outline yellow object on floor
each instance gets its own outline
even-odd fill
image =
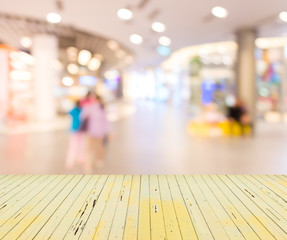
[[[231,123],[227,121],[224,122],[217,123],[215,124],[211,124],[203,122],[190,122],[188,126],[188,133],[195,136],[234,136],[251,135],[251,128],[248,124],[242,127],[237,123],[235,122]]]

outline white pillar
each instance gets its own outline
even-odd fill
[[[237,83],[237,96],[245,102],[247,106],[250,116],[254,123],[256,119],[256,90],[255,67],[255,53],[254,55],[255,48],[256,32],[252,29],[247,29],[245,30],[241,30],[237,32],[238,49],[236,73],[237,77],[236,79]]]
[[[55,67],[55,62],[58,56],[58,41],[56,37],[52,35],[42,34],[34,36],[33,41],[32,53],[35,58],[34,83],[34,90],[35,112],[35,116],[36,120],[47,121],[55,119],[56,115],[55,97],[53,93],[55,89],[57,81],[58,75],[57,71]]]
[[[8,109],[9,91],[9,87],[8,83],[9,79],[9,59],[8,51],[6,50],[1,50],[0,48],[0,124],[5,122],[5,121],[7,117]]]

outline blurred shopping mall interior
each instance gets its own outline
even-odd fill
[[[285,0],[265,1],[260,0],[244,1],[221,1],[123,0],[112,1],[72,0],[0,0],[0,174],[81,174],[85,169],[78,163],[67,169],[67,158],[69,154],[72,121],[70,113],[77,101],[84,99],[88,92],[93,92],[100,96],[110,125],[110,133],[105,142],[105,154],[102,165],[93,167],[93,173],[104,174],[287,174],[287,6]],[[228,113],[238,101],[242,102],[246,119],[244,124],[231,121]],[[83,132],[82,142],[87,140]]]

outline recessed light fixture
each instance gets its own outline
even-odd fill
[[[79,54],[78,59],[79,64],[84,65],[84,66],[87,65],[90,60],[92,55],[90,54],[92,53],[86,50],[81,50]]]
[[[287,12],[281,12],[279,15],[279,19],[284,22],[287,22]]]
[[[32,45],[32,41],[30,37],[22,37],[20,41],[21,45],[26,48],[30,48]]]
[[[152,25],[152,29],[156,32],[160,32],[160,33],[165,31],[166,29],[165,25],[162,23],[158,22],[154,22]]]
[[[130,20],[133,16],[133,15],[132,11],[126,8],[121,8],[123,9],[119,9],[117,13],[118,17],[124,20]]]
[[[159,41],[159,45],[160,44],[163,46],[169,46],[171,43],[171,39],[165,36],[161,36],[158,41]]]
[[[125,51],[121,50],[118,50],[116,53],[116,57],[119,58],[123,58],[125,55],[126,54]]]
[[[72,63],[68,65],[67,68],[67,69],[69,73],[74,75],[77,74],[78,74],[79,70],[79,66],[73,63]]]
[[[101,61],[97,58],[92,58],[88,64],[88,68],[90,71],[94,71],[98,70],[101,64]]]
[[[212,9],[212,14],[217,17],[220,18],[226,18],[228,16],[228,12],[225,8],[217,6]]]
[[[48,14],[46,18],[46,20],[50,23],[57,23],[61,22],[62,18],[60,14],[53,12],[52,12]]]
[[[137,44],[137,45],[142,43],[143,41],[143,40],[142,36],[141,36],[137,34],[132,34],[129,39],[133,44]]]
[[[109,40],[107,43],[108,48],[115,51],[116,50],[119,48],[119,44],[116,42],[112,40]]]
[[[70,77],[66,76],[64,77],[63,77],[62,81],[63,85],[69,87],[73,85],[74,84],[74,80]]]

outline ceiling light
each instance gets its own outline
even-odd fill
[[[62,18],[60,14],[52,12],[48,14],[46,18],[47,21],[51,23],[57,23],[61,22]]]
[[[74,75],[77,74],[78,74],[79,70],[79,66],[73,63],[72,63],[68,65],[67,68],[67,69],[69,73]]]
[[[109,40],[107,43],[108,48],[115,51],[115,49],[116,51],[119,47],[118,43],[112,40]]]
[[[11,71],[9,77],[10,75],[11,80],[20,80],[27,81],[32,80],[32,73],[28,71],[13,70]]]
[[[280,20],[284,22],[287,22],[287,12],[281,12],[279,15]]]
[[[89,63],[88,66],[88,68],[90,71],[94,71],[98,70],[99,66],[100,68],[101,62],[98,58],[92,58]]]
[[[125,55],[126,54],[125,51],[121,50],[118,50],[116,53],[116,57],[119,58],[123,58]]]
[[[158,54],[163,55],[161,56],[166,56],[170,55],[171,51],[169,47],[163,46],[159,46],[157,49]]]
[[[164,46],[168,46],[172,43],[171,42],[170,38],[163,36],[159,38],[159,44],[160,44]]]
[[[126,64],[131,64],[134,60],[132,56],[126,56],[124,60]]]
[[[131,10],[124,8],[120,9],[119,9],[117,13],[118,17],[124,20],[130,20],[133,16],[133,14]]]
[[[137,34],[132,34],[129,39],[133,44],[140,44],[144,41],[143,40],[142,36],[141,36]]]
[[[99,59],[101,61],[103,61],[103,56],[101,54],[95,53],[93,57]]]
[[[32,41],[30,37],[22,37],[20,41],[21,45],[26,48],[30,48],[32,45]]]
[[[90,60],[92,55],[91,54],[89,51],[85,50],[81,50],[79,54],[78,59],[79,64],[84,65],[84,66],[87,65]]]
[[[64,77],[63,77],[62,81],[63,85],[69,87],[73,85],[74,84],[74,80],[70,77],[66,76]]]
[[[216,8],[215,6],[212,10],[212,14],[217,17],[220,18],[226,18],[228,14],[227,10],[225,8],[217,6]]]
[[[78,49],[74,47],[68,47],[66,50],[68,57],[69,60],[73,62],[76,61],[77,61],[78,51]]]
[[[166,29],[165,25],[162,23],[158,22],[154,22],[152,25],[152,29],[156,32],[164,32]]]

